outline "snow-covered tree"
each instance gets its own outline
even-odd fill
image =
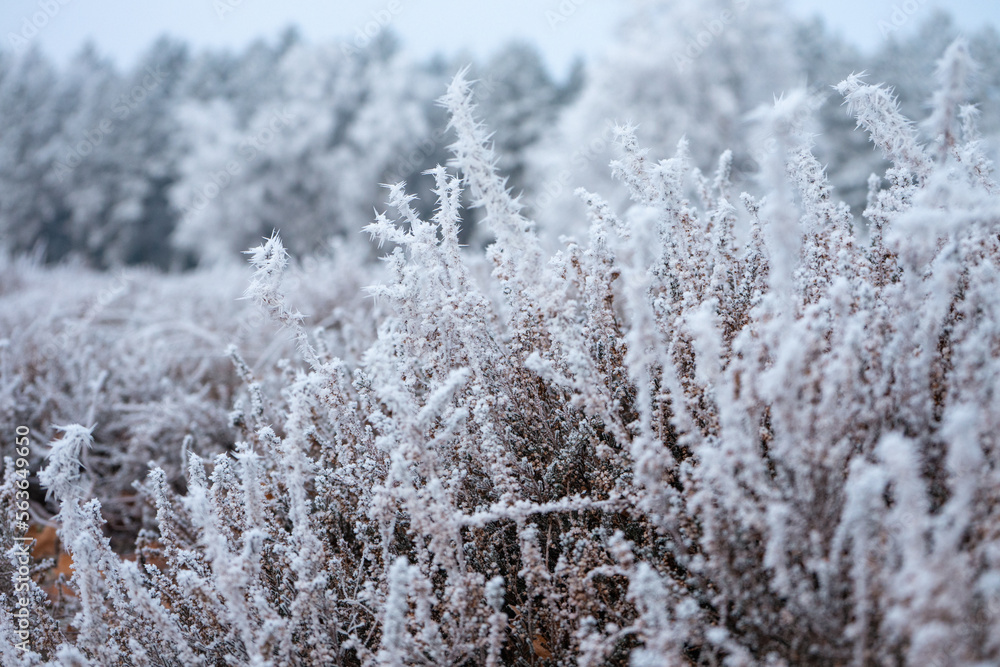
[[[63,191],[68,217],[66,227],[74,250],[98,266],[145,262],[166,266],[169,262],[168,239],[174,216],[165,197],[165,190],[174,178],[174,92],[188,60],[183,45],[160,39],[127,75],[119,78],[107,65],[102,73],[68,70],[62,78],[69,86],[83,89],[65,96],[72,108],[61,114],[64,120],[62,130],[51,139],[56,162],[47,179]],[[77,59],[74,69],[86,67],[87,59]]]
[[[20,57],[5,52],[0,55],[0,192],[0,233],[6,250],[25,252],[44,246],[47,256],[59,258],[70,250],[70,242],[64,231],[65,213],[59,200],[59,191],[45,181],[52,166],[53,156],[47,148],[53,136],[59,132],[61,115],[53,100],[53,91],[57,85],[57,72],[38,50],[32,48]]]
[[[869,70],[868,60],[856,49],[831,32],[822,20],[818,18],[798,25],[795,34],[796,54],[805,75],[806,84],[816,100],[816,131],[814,151],[827,170],[828,175],[838,194],[858,215],[864,210],[868,193],[867,178],[870,174],[884,172],[888,165],[873,148],[864,135],[855,131],[856,119],[844,109],[843,98],[832,88],[850,73]],[[758,156],[766,159],[766,149],[771,146],[762,146]]]
[[[261,235],[279,228],[297,253],[307,252],[326,239],[344,231],[347,221],[365,217],[377,200],[378,184],[396,162],[430,135],[425,110],[429,100],[420,69],[394,57],[392,51],[370,50],[360,55],[345,54],[338,44],[323,47],[296,45],[285,53],[279,65],[281,88],[277,94],[260,100],[256,109],[245,118],[226,98],[188,104],[181,113],[187,145],[181,168],[182,176],[172,191],[171,200],[182,213],[174,237],[176,244],[211,262],[230,257]]]
[[[499,51],[479,69],[474,70],[480,113],[494,133],[495,146],[500,159],[498,167],[509,179],[509,186],[518,192],[527,190],[529,198],[532,185],[526,178],[530,150],[535,147],[557,122],[559,111],[572,97],[579,82],[571,75],[565,88],[553,80],[536,48],[526,43],[512,43]]]

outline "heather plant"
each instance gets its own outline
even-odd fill
[[[433,169],[436,212],[424,220],[403,183],[389,187],[388,208],[365,230],[387,251],[385,276],[374,288],[378,329],[359,356],[341,355],[285,292],[289,259],[277,234],[249,253],[254,272],[247,295],[291,335],[300,365],[285,365],[287,381],[277,393],[235,346],[228,354],[244,385],[231,416],[237,440],[229,453],[186,450],[187,490],[181,495],[155,465],[141,487],[155,517],[138,541],[138,562],[119,559],[101,529],[101,506],[78,462],[95,443],[89,429],[70,425],[54,443],[40,479],[58,503],[61,536],[77,566],[70,584],[77,596],[52,605],[34,588],[27,599],[36,631],[26,652],[14,646],[11,585],[4,581],[0,630],[4,664],[121,665],[536,665],[937,665],[982,665],[1000,662],[998,418],[1000,243],[996,190],[964,91],[971,62],[964,42],[955,42],[940,61],[932,115],[920,128],[902,116],[890,91],[853,74],[838,87],[854,117],[893,166],[870,180],[865,229],[837,199],[799,121],[812,101],[802,92],[789,93],[756,117],[776,146],[762,167],[758,196],[733,190],[733,154],[724,152],[712,177],[693,167],[685,140],[667,160],[651,160],[631,126],[618,126],[614,175],[630,192],[632,206],[617,212],[596,193],[578,191],[590,214],[587,235],[546,258],[534,226],[497,172],[488,132],[476,119],[469,81],[460,73],[443,99],[456,137],[449,166]],[[463,196],[496,240],[486,249],[487,270],[458,246]],[[0,495],[14,498],[11,462]]]
[[[77,422],[93,428],[94,446],[84,453],[84,465],[99,484],[103,512],[116,541],[132,541],[143,525],[144,506],[133,485],[147,474],[150,461],[163,468],[171,485],[182,491],[186,474],[183,452],[188,449],[211,455],[231,448],[236,444],[229,417],[243,381],[224,351],[229,342],[236,342],[254,366],[264,369],[262,380],[274,395],[286,379],[275,362],[295,350],[269,323],[267,314],[240,298],[245,277],[242,271],[215,269],[171,277],[137,267],[104,274],[72,267],[45,268],[23,259],[4,263],[0,275],[0,429],[13,433],[18,426],[28,427],[37,443],[59,437],[55,425]],[[323,343],[349,362],[358,358],[375,334],[361,288],[377,274],[370,272],[363,277],[343,267],[339,257],[356,253],[352,246],[345,244],[290,266],[285,282],[311,327],[324,327]],[[32,478],[33,518],[43,523],[59,508],[41,502],[44,494]],[[29,468],[39,470],[45,453],[40,447],[28,457]],[[0,443],[0,456],[14,456],[14,441]],[[368,245],[360,237],[354,245]]]

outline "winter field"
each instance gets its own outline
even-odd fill
[[[316,44],[287,29],[238,51],[199,50],[165,37],[129,66],[113,64],[94,47],[61,64],[35,48],[0,48],[0,667],[401,665],[1000,666],[1000,189],[992,172],[1000,137],[1000,35],[992,26],[962,32],[948,15],[924,9],[890,21],[878,49],[860,50],[819,22],[792,18],[778,0],[645,0],[635,3],[605,54],[556,77],[532,42],[511,43],[491,57],[415,57],[381,26],[365,39]]]

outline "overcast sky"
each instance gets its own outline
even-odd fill
[[[615,26],[628,5],[628,0],[333,0],[57,0],[0,0],[0,34],[8,50],[12,39],[27,36],[23,43],[39,43],[45,52],[64,62],[90,38],[102,52],[127,65],[161,33],[183,38],[198,47],[241,47],[257,36],[273,39],[283,27],[294,23],[308,40],[352,40],[367,28],[374,31],[377,20],[388,21],[408,51],[419,57],[435,51],[457,52],[464,49],[484,56],[512,37],[537,42],[556,73],[564,73],[576,55],[598,55],[613,35]],[[1000,3],[996,0],[950,0],[944,4],[935,0],[788,0],[789,9],[802,16],[821,14],[834,29],[864,47],[874,47],[894,20],[908,30],[936,5],[947,5],[963,29],[973,30],[985,24],[1000,26]],[[44,26],[33,33],[32,20]]]

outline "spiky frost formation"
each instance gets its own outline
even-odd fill
[[[352,363],[312,341],[278,285],[287,260],[277,235],[252,252],[252,296],[275,320],[294,330],[303,366],[284,365],[284,388],[270,389],[234,348],[229,355],[246,384],[250,409],[235,410],[236,450],[208,459],[186,449],[188,492],[180,497],[155,466],[142,489],[155,508],[157,534],[139,552],[162,563],[141,568],[115,556],[101,530],[100,504],[85,499],[77,463],[90,431],[68,426],[42,479],[61,501],[60,530],[78,569],[71,582],[78,595],[70,634],[51,623],[52,612],[36,599],[30,612],[49,621],[27,664],[483,665],[983,665],[1000,663],[1000,302],[1000,219],[986,161],[964,159],[980,152],[969,111],[959,141],[952,111],[963,104],[950,82],[932,124],[948,151],[927,151],[888,93],[852,77],[841,86],[860,122],[894,162],[886,180],[871,180],[870,238],[861,239],[796,121],[809,99],[795,92],[757,115],[779,149],[767,158],[759,197],[731,192],[732,155],[724,153],[712,180],[693,169],[686,141],[668,159],[653,160],[629,125],[617,129],[620,157],[612,166],[634,203],[619,214],[598,195],[580,191],[589,211],[586,242],[570,240],[547,261],[500,176],[461,76],[445,98],[454,119],[457,173],[434,169],[437,212],[424,220],[401,184],[389,188],[389,208],[366,230],[393,247],[385,260],[391,277],[373,290],[380,298],[376,339]],[[457,246],[463,184],[495,228],[491,273]]]

